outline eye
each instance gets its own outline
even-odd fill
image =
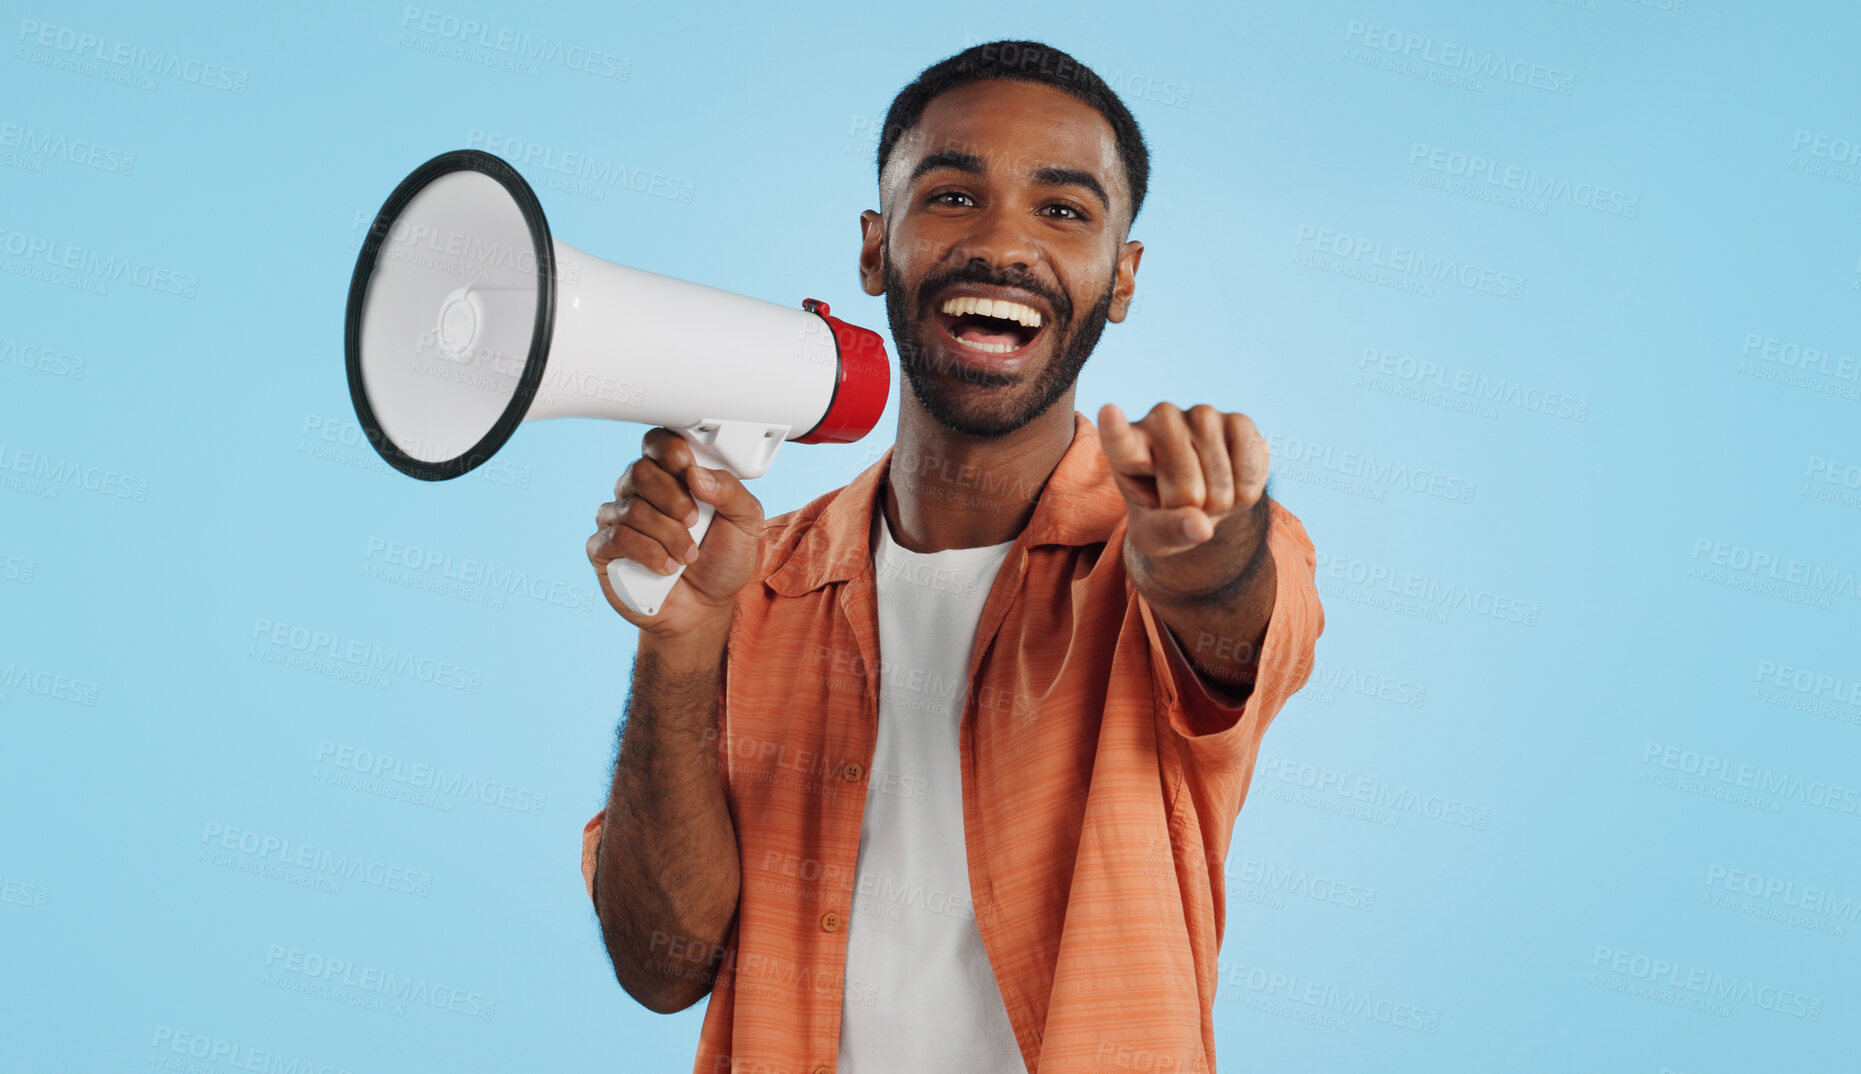
[[[968,194],[960,191],[948,190],[932,194],[927,200],[932,204],[961,206],[973,205],[973,201]]]
[[[1050,215],[1061,214],[1055,217],[1059,219],[1082,221],[1088,219],[1087,214],[1081,209],[1069,203],[1053,203],[1043,207],[1041,211]]]

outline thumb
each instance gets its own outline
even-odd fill
[[[1214,527],[1205,512],[1195,506],[1147,511],[1129,521],[1130,537],[1139,550],[1150,556],[1172,555],[1201,545],[1212,537]]]
[[[694,497],[715,507],[717,518],[727,520],[741,528],[752,529],[762,521],[763,513],[761,504],[736,475],[725,469],[704,467],[694,464],[689,470],[688,487]]]

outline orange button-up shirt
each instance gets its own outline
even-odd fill
[[[1213,1010],[1225,913],[1223,862],[1267,724],[1309,676],[1324,620],[1314,581],[1314,548],[1297,518],[1274,501],[1268,534],[1278,585],[1251,695],[1235,707],[1205,690],[1173,637],[1128,578],[1122,555],[1127,513],[1093,425],[1076,411],[1075,435],[1002,565],[980,616],[959,736],[970,903],[1029,1074],[1111,1070],[1214,1072]],[[846,486],[765,524],[754,578],[738,595],[728,648],[717,755],[739,844],[741,888],[737,920],[707,1006],[695,1067],[700,1074],[833,1070],[838,1052],[843,996],[858,1002],[864,983],[844,980],[845,949],[862,818],[875,743],[881,674],[897,676],[909,655],[880,653],[870,534],[891,450]],[[590,894],[603,812],[584,827],[582,870]],[[1184,638],[1184,644],[1234,647],[1234,639]]]

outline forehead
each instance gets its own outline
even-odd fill
[[[1116,137],[1108,121],[1091,105],[1058,89],[1043,84],[996,80],[968,84],[939,94],[926,107],[917,125],[901,138],[887,169],[894,183],[904,178],[924,156],[944,150],[956,150],[980,157],[989,176],[1029,173],[1038,168],[1057,167],[1089,171],[1110,191],[1124,194],[1124,177],[1119,162]]]

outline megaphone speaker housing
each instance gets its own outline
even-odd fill
[[[544,212],[532,188],[510,164],[490,153],[459,149],[436,156],[415,169],[390,193],[364,238],[351,281],[345,319],[345,363],[352,402],[365,435],[387,463],[406,475],[433,482],[462,476],[491,458],[524,420],[542,382],[553,335],[557,291],[554,245]],[[438,277],[447,289],[455,285],[445,278],[454,269],[472,270],[472,253],[494,263],[477,271],[528,280],[535,296],[523,361],[504,402],[475,441],[449,457],[421,457],[413,452],[432,456],[435,445],[416,436],[391,436],[370,397],[371,378],[379,392],[383,360],[364,370],[363,326],[371,310],[371,293],[386,284],[410,291]],[[455,226],[434,256],[445,259],[447,248],[460,247],[457,261],[412,265],[393,282],[377,278],[394,263],[382,260],[384,251],[394,251],[396,243],[416,252],[440,231],[442,220]],[[407,296],[375,294],[372,308],[397,307],[418,317],[419,311]],[[482,177],[472,190],[437,191],[434,184],[465,175]],[[486,252],[493,240],[483,236],[486,229],[498,232],[512,253]],[[526,250],[508,242],[514,224],[521,224]],[[495,183],[508,201],[487,197],[485,182]],[[424,194],[430,203],[423,214],[416,203]],[[416,403],[429,414],[440,408]],[[480,241],[460,243],[456,238],[470,236]]]
[[[459,150],[438,155],[413,171],[392,191],[364,238],[350,287],[345,322],[345,362],[352,401],[367,438],[386,462],[404,474],[430,482],[458,477],[487,461],[524,421],[555,417],[595,417],[671,427],[687,440],[701,465],[729,470],[743,479],[762,475],[782,441],[847,443],[861,438],[877,423],[889,393],[889,365],[880,336],[832,316],[826,304],[810,299],[795,309],[596,258],[553,238],[535,193],[511,164],[480,150]],[[618,559],[608,566],[617,595],[636,611],[653,616],[676,578]],[[701,540],[712,510],[702,503],[692,539]]]

